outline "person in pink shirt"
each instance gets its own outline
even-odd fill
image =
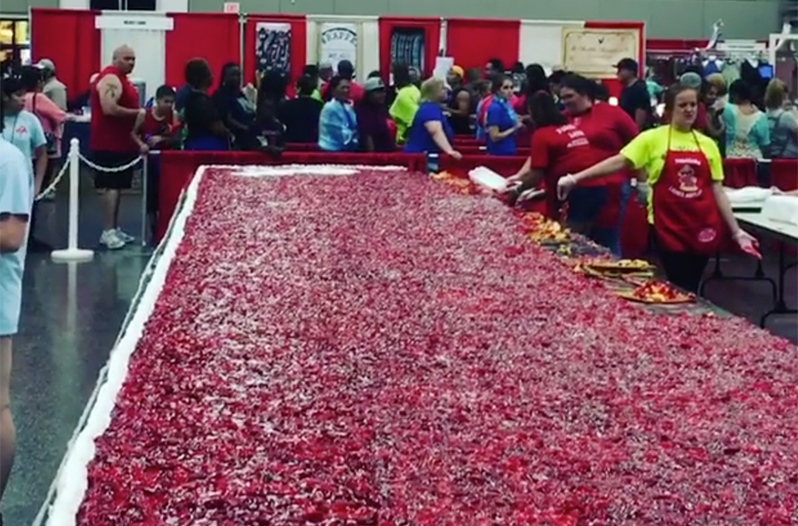
[[[27,66],[21,70],[21,86],[25,90],[24,103],[24,109],[34,114],[40,122],[46,138],[48,159],[47,166],[42,179],[41,188],[43,192],[52,181],[52,177],[58,167],[61,150],[60,145],[66,113],[62,110],[50,99],[42,93],[44,82],[41,69],[35,67]],[[33,252],[42,252],[52,250],[49,245],[34,237],[36,221],[36,207],[34,205],[29,224],[29,250]],[[55,195],[52,191],[45,194],[50,200]]]
[[[25,90],[24,109],[35,114],[39,120],[45,133],[48,143],[48,155],[51,160],[61,158],[61,141],[66,114],[58,105],[41,92],[44,84],[40,69],[33,67],[27,67],[22,70],[21,80]]]

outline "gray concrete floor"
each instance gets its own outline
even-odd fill
[[[95,385],[98,373],[106,360],[137,288],[140,275],[147,263],[148,253],[135,246],[118,252],[97,252],[93,262],[76,266],[71,273],[68,265],[54,264],[47,255],[29,254],[24,283],[21,331],[14,342],[14,365],[12,385],[13,405],[18,434],[18,453],[11,481],[3,501],[3,512],[6,526],[22,526],[31,524],[44,500],[76,424]],[[706,290],[708,298],[726,310],[747,317],[758,324],[759,316],[772,306],[768,286],[762,283],[725,281],[711,283]],[[67,230],[66,200],[61,196],[56,202],[43,204],[37,229],[39,237],[60,248],[65,245]],[[80,222],[81,248],[97,248],[100,231],[97,198],[90,194],[83,197]],[[139,196],[127,196],[123,203],[121,226],[129,232],[138,236],[140,225]],[[798,342],[798,326],[795,315],[771,318],[769,330]],[[754,267],[750,260],[735,259],[724,262],[723,268],[727,275],[751,275]],[[788,272],[788,305],[796,306],[796,271]],[[767,254],[765,267],[768,275],[775,277],[775,256]]]
[[[29,254],[24,278],[22,314],[19,333],[14,341],[14,359],[12,377],[12,396],[18,448],[12,477],[2,503],[4,526],[26,526],[32,523],[47,493],[73,431],[97,381],[98,373],[106,361],[138,285],[139,278],[149,258],[149,252],[135,245],[116,252],[102,251],[98,246],[100,232],[98,202],[92,194],[82,198],[80,246],[97,250],[93,262],[75,265],[54,264],[47,254]],[[36,236],[59,249],[67,244],[67,200],[60,196],[56,202],[41,204]],[[137,236],[140,228],[140,199],[136,195],[123,197],[121,225],[128,232]]]

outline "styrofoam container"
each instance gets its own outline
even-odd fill
[[[763,217],[775,222],[786,223],[794,225],[798,225],[798,198],[793,196],[779,195],[772,195],[766,199],[763,205],[762,212]]]
[[[477,186],[490,190],[499,192],[505,190],[507,186],[506,178],[485,167],[477,167],[469,172],[468,175],[469,179]]]
[[[729,200],[732,205],[739,205],[757,203],[762,203],[768,198],[773,195],[773,189],[750,186],[736,189],[730,188],[724,188]]]

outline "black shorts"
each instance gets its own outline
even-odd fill
[[[122,171],[108,172],[99,170],[95,170],[95,189],[112,189],[117,190],[130,189],[132,185],[133,174],[134,168],[141,168],[137,164],[136,167],[132,167]],[[96,165],[106,168],[115,168],[126,165],[130,163],[140,155],[137,153],[129,153],[105,151],[94,151],[92,154],[92,160]]]

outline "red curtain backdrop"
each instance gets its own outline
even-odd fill
[[[601,29],[637,29],[639,32],[637,56],[631,57],[637,61],[641,69],[638,74],[643,75],[642,69],[645,64],[645,24],[642,22],[625,22],[611,21],[607,22],[597,21],[587,21],[584,28]],[[603,79],[603,83],[608,89],[610,96],[619,97],[622,88],[617,79]]]
[[[478,68],[482,69],[489,60],[495,58],[501,59],[507,70],[519,59],[520,33],[520,20],[502,20],[453,18],[447,20],[447,32],[446,55],[454,58],[454,62],[465,69]]]
[[[392,60],[391,53],[391,37],[395,29],[424,29],[425,52],[424,61],[425,68],[424,77],[430,75],[434,69],[439,50],[441,22],[439,18],[409,18],[379,17],[379,48],[380,70],[383,79],[387,82],[390,77]]]
[[[228,62],[240,63],[238,15],[233,14],[211,13],[169,13],[174,22],[174,29],[165,33],[165,82],[175,88],[184,84],[184,68],[187,61],[199,57],[207,59],[214,77],[214,86],[219,82],[218,76],[224,64]]]
[[[287,23],[291,25],[290,72],[289,94],[293,93],[296,81],[302,74],[303,69],[306,64],[307,50],[307,38],[306,19],[305,15],[248,15],[245,26],[244,35],[244,80],[254,83],[257,68],[256,51],[256,26],[258,22],[277,23]]]
[[[31,50],[34,63],[43,58],[51,59],[55,65],[58,78],[67,86],[69,98],[74,98],[88,89],[90,76],[100,70],[100,31],[95,28],[95,18],[100,12],[80,10],[58,9],[41,9],[33,8],[31,12]]]

